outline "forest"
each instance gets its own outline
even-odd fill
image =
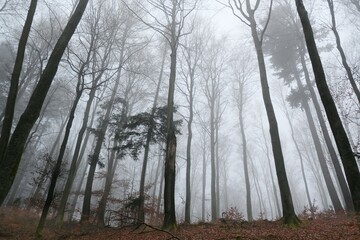
[[[0,0],[0,239],[273,239],[360,239],[360,42],[360,0],[352,0],[132,0]]]

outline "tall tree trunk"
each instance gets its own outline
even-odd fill
[[[116,95],[120,82],[121,74],[124,61],[124,54],[129,32],[131,26],[128,21],[122,37],[121,44],[120,56],[117,75],[110,99],[108,103],[107,102],[107,107],[106,112],[101,123],[97,137],[97,141],[94,150],[94,152],[91,158],[90,165],[85,191],[83,206],[81,220],[83,222],[88,221],[90,217],[91,203],[92,188],[96,167],[99,159],[102,146],[109,123],[112,108],[114,104]]]
[[[175,129],[173,117],[174,109],[174,99],[175,87],[176,73],[177,51],[177,45],[175,37],[175,26],[173,26],[174,32],[172,37],[171,48],[171,56],[169,86],[168,94],[167,113],[167,126],[166,149],[165,167],[164,198],[164,217],[163,228],[171,230],[176,228],[175,201],[175,183],[176,169],[175,171],[176,163],[176,153],[177,141],[175,133]],[[173,25],[175,25],[175,18],[173,21]]]
[[[145,200],[145,182],[148,159],[150,148],[150,144],[152,137],[154,125],[155,124],[153,119],[156,111],[159,93],[163,75],[165,63],[167,51],[167,47],[165,45],[161,65],[160,72],[156,88],[153,104],[151,111],[149,122],[150,122],[149,129],[147,130],[146,141],[144,148],[144,153],[142,169],[140,182],[139,197],[140,202],[139,207],[138,221],[142,223],[146,222],[145,221],[145,214],[144,210]]]
[[[189,95],[188,99],[189,105],[189,118],[187,122],[188,138],[187,136],[186,158],[186,189],[185,210],[185,223],[191,224],[191,164],[192,160],[191,156],[192,144],[193,133],[192,126],[194,114],[194,88],[195,74],[195,70],[194,68],[190,68],[190,81],[188,89],[189,91]],[[191,67],[193,66],[188,66]]]
[[[321,98],[334,136],[343,165],[350,190],[351,193],[355,211],[360,212],[360,173],[347,136],[338,113],[336,106],[327,84],[325,75],[321,60],[315,43],[314,36],[307,12],[303,4],[302,0],[296,0],[297,10],[302,24],[306,42],[312,64],[316,82],[318,89]]]
[[[280,192],[283,213],[284,223],[288,225],[296,225],[300,222],[295,213],[290,189],[287,177],[282,150],[278,127],[276,118],[271,99],[267,77],[264,55],[262,49],[262,42],[259,38],[258,34],[257,27],[254,16],[254,11],[250,10],[249,12],[252,35],[257,55],[258,62],[260,75],[261,85],[263,98],[268,118],[269,123],[271,140],[273,153],[274,157],[276,170]]]
[[[205,214],[206,190],[206,170],[207,166],[206,161],[206,142],[204,139],[203,143],[202,160],[203,169],[202,178],[202,221],[205,222]]]
[[[347,60],[346,56],[341,44],[341,40],[339,34],[337,30],[335,14],[334,9],[334,4],[333,0],[327,0],[327,4],[328,3],[332,21],[332,26],[331,28],[334,34],[336,41],[336,46],[339,52],[342,62],[343,65],[346,71],[348,78],[357,98],[359,105],[360,103],[360,92],[358,87],[353,76],[351,68],[348,63]],[[358,4],[359,6],[359,1]]]
[[[48,91],[57,71],[62,56],[84,12],[88,2],[88,0],[79,0],[78,4],[74,12],[57,42],[45,68],[24,112],[21,116],[9,142],[5,155],[4,161],[0,162],[0,204],[3,202],[14,180],[21,157],[23,153],[25,143],[34,124],[39,116],[43,104]]]
[[[96,145],[95,146],[93,155],[91,157],[90,167],[87,179],[84,198],[82,213],[81,222],[88,221],[90,217],[91,203],[92,187],[95,174],[96,167],[100,156],[102,146],[109,123],[111,114],[111,111],[114,104],[117,91],[120,81],[122,63],[119,64],[118,76],[115,83],[109,102],[107,104],[106,112],[101,123],[97,137]]]
[[[211,170],[211,216],[212,222],[214,222],[218,219],[217,212],[217,204],[216,199],[217,201],[216,194],[216,161],[215,150],[216,148],[215,143],[216,145],[215,138],[215,105],[213,99],[212,100],[210,112],[210,150]]]
[[[219,146],[219,138],[220,118],[220,96],[217,103],[216,117],[215,124],[215,153],[216,173],[216,218],[219,218],[220,214],[220,169]]]
[[[253,221],[252,207],[251,198],[251,194],[250,183],[248,166],[247,145],[247,141],[245,132],[245,128],[243,112],[244,108],[244,91],[243,86],[244,85],[239,82],[239,97],[240,102],[238,103],[239,117],[239,121],[241,134],[242,144],[242,154],[244,170],[245,181],[246,193],[246,200],[247,216],[249,221]]]
[[[303,69],[307,87],[310,93],[320,125],[326,145],[329,151],[330,157],[332,161],[344,198],[345,203],[347,211],[354,211],[354,208],[350,192],[341,166],[336,152],[331,139],[322,113],[321,108],[319,103],[314,89],[311,82],[305,59],[304,46],[302,46],[299,52],[300,52],[301,64]]]
[[[92,104],[95,97],[96,92],[97,88],[96,87],[97,83],[100,78],[98,78],[93,81],[92,87],[89,94],[89,98],[87,102],[85,110],[81,127],[78,134],[73,156],[71,162],[71,164],[68,177],[67,178],[62,196],[60,202],[56,218],[56,225],[60,226],[63,224],[63,220],[65,212],[67,202],[70,194],[71,188],[75,179],[76,173],[78,169],[80,162],[82,158],[79,158],[80,151],[82,144],[86,144],[83,140],[85,132],[87,128],[88,121]]]
[[[303,154],[302,154],[298,143],[295,136],[295,133],[293,124],[291,120],[289,112],[286,106],[285,100],[284,99],[282,95],[281,97],[282,103],[283,105],[286,118],[290,127],[292,140],[293,140],[294,144],[300,160],[301,170],[303,180],[305,188],[306,195],[309,206],[309,209],[312,205],[311,198],[310,196],[309,189],[307,181],[304,167],[304,163]]]
[[[152,205],[155,210],[156,202],[156,194],[157,186],[159,178],[159,175],[161,175],[160,170],[161,172],[162,166],[164,166],[163,162],[162,161],[161,162],[162,158],[161,150],[162,152],[161,145],[159,145],[158,159],[156,171],[155,176],[153,191],[152,196]],[[151,222],[153,222],[155,213],[157,212],[153,211],[152,211],[150,219],[151,219]],[[161,194],[161,191],[160,192]]]
[[[11,132],[14,114],[18,89],[19,81],[22,70],[22,68],[25,52],[28,38],[35,13],[37,5],[37,0],[31,0],[29,8],[21,36],[19,41],[17,54],[10,82],[10,87],[3,116],[2,126],[0,140],[0,162],[4,161],[5,154],[8,144]],[[2,202],[0,196],[0,204]]]
[[[301,81],[300,76],[296,69],[294,69],[294,73],[296,82],[302,98],[302,105],[305,112],[309,127],[310,131],[315,147],[316,152],[325,181],[331,201],[333,205],[335,212],[339,212],[343,210],[340,200],[338,196],[330,174],[322,148],[321,144],[313,118],[307,101],[305,98],[305,93],[304,88]]]
[[[277,217],[281,217],[281,211],[280,202],[278,198],[278,192],[277,190],[275,181],[274,176],[272,169],[270,155],[270,150],[268,146],[267,140],[264,130],[263,125],[262,128],[262,134],[263,138],[265,141],[265,151],[267,160],[270,173],[271,180],[272,184],[272,188],[275,199],[275,204],[277,213]]]
[[[90,136],[91,135],[89,130],[87,130],[82,145],[79,155],[77,163],[79,165],[77,168],[81,167],[80,166],[81,163],[85,164],[83,170],[80,174],[80,183],[75,191],[75,195],[72,201],[71,201],[69,214],[70,218],[73,214],[75,210],[76,204],[79,196],[83,181],[84,181],[86,172],[88,165],[87,161],[83,161],[86,148],[87,147]],[[92,116],[90,122],[88,126],[88,128],[92,128],[95,118],[96,113],[100,102],[101,101],[97,100],[93,108],[93,110],[91,116]],[[105,93],[105,91],[104,90],[99,98],[100,99],[102,99]],[[93,147],[95,144],[95,139],[92,144]]]
[[[117,147],[117,142],[118,141],[114,140],[113,146],[113,150],[112,148],[108,163],[108,168],[105,183],[104,191],[99,203],[97,214],[97,226],[100,227],[104,227],[105,225],[105,216],[107,201],[111,191],[111,187],[115,173],[116,168],[118,162],[116,158],[116,152],[115,148]]]
[[[36,236],[40,236],[44,226],[49,209],[53,200],[54,196],[55,189],[58,177],[60,174],[62,162],[64,156],[72,125],[73,121],[75,117],[75,112],[83,91],[83,80],[79,76],[78,83],[76,89],[76,94],[74,102],[70,112],[69,119],[65,130],[65,134],[60,149],[56,164],[51,177],[51,180],[46,199],[42,212],[36,231]]]

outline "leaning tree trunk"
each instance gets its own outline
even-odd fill
[[[306,42],[312,64],[316,82],[320,96],[334,136],[343,165],[350,190],[355,210],[355,211],[360,212],[360,173],[355,159],[347,136],[338,113],[335,103],[332,97],[328,86],[326,80],[325,74],[319,54],[316,45],[312,28],[305,8],[302,0],[296,0],[297,10],[302,24]]]
[[[331,177],[329,169],[326,162],[325,156],[323,152],[321,144],[314,121],[307,99],[305,99],[305,91],[301,81],[300,76],[296,69],[293,70],[297,84],[301,97],[303,109],[304,109],[310,130],[311,135],[314,143],[316,152],[325,181],[331,201],[333,205],[335,212],[339,212],[343,210],[342,206]]]
[[[97,214],[97,226],[100,227],[104,227],[105,225],[105,217],[107,201],[111,191],[111,187],[113,180],[113,179],[115,172],[116,167],[118,162],[116,158],[116,152],[115,148],[117,147],[117,142],[118,141],[114,140],[113,146],[113,150],[112,148],[108,163],[108,168],[105,183],[104,191],[99,203]]]
[[[269,87],[268,83],[265,63],[264,56],[262,48],[262,43],[259,38],[257,30],[257,26],[255,20],[253,11],[249,11],[250,17],[249,16],[251,27],[252,35],[257,55],[258,62],[260,75],[262,93],[266,111],[269,123],[271,140],[273,153],[274,157],[276,170],[280,192],[283,212],[283,219],[285,224],[290,225],[296,225],[300,222],[295,213],[290,189],[287,177],[282,150],[278,127],[276,118],[270,95]]]
[[[56,44],[53,51],[50,56],[47,64],[41,76],[39,81],[32,94],[28,104],[23,114],[22,114],[10,140],[5,154],[4,161],[0,162],[0,204],[3,202],[14,180],[23,152],[25,143],[28,136],[39,115],[46,96],[48,91],[57,71],[62,56],[87,6],[88,0],[79,0],[77,7]]]
[[[90,167],[86,184],[82,211],[81,222],[88,221],[90,217],[91,203],[92,188],[96,167],[99,159],[102,146],[109,123],[111,115],[111,111],[113,106],[115,102],[116,94],[119,86],[124,60],[125,49],[129,31],[130,29],[130,25],[127,25],[122,37],[121,43],[121,47],[120,56],[117,75],[110,99],[107,105],[105,116],[103,117],[97,137],[97,141],[94,150],[90,163]]]
[[[83,143],[83,138],[86,130],[90,113],[92,103],[95,97],[96,91],[97,90],[96,86],[102,74],[100,74],[100,77],[96,78],[93,82],[92,87],[89,94],[89,98],[86,104],[86,106],[81,127],[78,134],[73,156],[71,162],[69,173],[65,185],[64,190],[62,195],[57,213],[56,220],[56,225],[60,226],[63,224],[63,220],[65,212],[67,202],[70,194],[71,188],[75,179],[75,176],[78,169],[81,158],[79,158],[80,150],[82,144],[86,144],[85,142]]]
[[[17,56],[16,57],[11,79],[10,82],[10,87],[3,116],[2,126],[0,138],[0,162],[4,161],[4,157],[9,140],[11,132],[14,114],[19,82],[21,72],[28,38],[35,13],[37,5],[37,0],[31,0],[28,12],[23,29],[18,46]]]
[[[282,95],[282,105],[283,103],[286,118],[290,127],[292,140],[293,140],[296,150],[300,159],[301,171],[304,184],[305,188],[306,195],[309,206],[309,210],[311,208],[312,204],[310,196],[309,189],[306,177],[304,166],[304,162],[303,155],[301,152],[300,147],[296,139],[295,134],[293,123],[292,123],[289,112],[286,106],[285,100],[284,99]]]
[[[332,28],[331,28],[334,34],[336,41],[336,45],[340,55],[342,62],[343,65],[346,71],[348,78],[357,98],[359,105],[360,103],[360,92],[352,73],[351,67],[349,65],[344,51],[341,44],[341,40],[339,34],[337,30],[335,14],[334,9],[334,5],[333,0],[327,0],[329,6],[332,22]]]
[[[69,115],[69,119],[66,127],[64,137],[60,149],[58,158],[51,177],[50,185],[48,191],[47,196],[42,212],[36,231],[36,236],[40,236],[44,226],[49,209],[54,198],[55,189],[58,178],[60,174],[62,162],[70,134],[70,132],[74,118],[75,118],[75,112],[83,91],[83,86],[81,77],[80,76],[76,89],[76,94],[74,102]]]
[[[314,89],[311,82],[305,59],[304,47],[302,47],[299,52],[300,52],[301,64],[303,69],[307,87],[310,93],[311,97],[320,125],[326,145],[329,151],[330,157],[332,161],[343,195],[347,211],[354,211],[354,208],[350,192],[341,166],[336,152],[335,150],[326,125],[325,120],[322,114],[321,108],[319,103]]]
[[[101,123],[97,137],[96,145],[95,146],[93,155],[91,157],[90,167],[87,180],[84,197],[81,222],[88,221],[90,217],[91,203],[92,187],[95,174],[96,167],[99,159],[102,146],[109,123],[111,114],[111,111],[114,104],[117,91],[120,81],[121,72],[122,64],[120,64],[118,72],[118,76],[115,83],[110,100],[107,104],[107,107],[105,115]]]

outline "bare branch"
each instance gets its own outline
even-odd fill
[[[239,4],[234,0],[229,0],[228,3],[229,4],[228,7],[230,7],[234,16],[236,17],[242,22],[246,25],[250,27],[250,23],[246,21],[250,21],[247,19],[249,19],[247,15],[246,15],[242,9],[242,5],[239,0]],[[239,12],[240,10],[241,16],[236,13],[235,10],[236,7],[237,10],[238,8]],[[234,6],[230,3],[233,1],[235,6],[235,8],[234,8]],[[243,17],[246,19],[245,21],[243,18]]]
[[[260,43],[262,44],[264,36],[265,33],[270,21],[272,9],[273,4],[273,0],[271,0],[270,5],[270,7],[266,23],[261,33],[260,39]]]

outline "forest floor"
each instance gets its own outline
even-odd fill
[[[179,224],[177,230],[170,233],[148,225],[133,226],[118,228],[97,228],[92,225],[86,225],[77,223],[69,224],[60,229],[54,227],[48,226],[43,230],[43,239],[101,239],[111,240],[114,239],[125,239],[123,240],[138,239],[161,240],[170,239],[219,240],[231,239],[235,240],[252,239],[302,239],[306,240],[317,239],[324,239],[328,240],[337,239],[345,239],[360,240],[360,223],[353,217],[342,215],[325,214],[317,216],[314,220],[302,220],[301,226],[290,228],[282,225],[280,221],[273,221],[261,220],[250,222],[227,221],[223,220],[216,223],[201,223],[189,225],[185,225]],[[10,208],[0,210],[0,239],[17,239],[22,240],[33,239],[38,219],[38,215],[22,210]]]

